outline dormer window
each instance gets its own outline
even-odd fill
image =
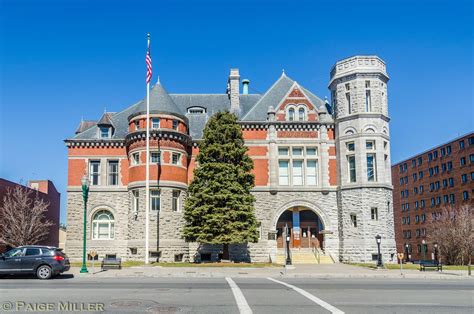
[[[201,107],[192,107],[188,108],[187,112],[190,114],[204,114],[206,113],[206,109]]]
[[[100,138],[105,139],[107,139],[111,137],[111,128],[109,127],[100,127]]]
[[[295,109],[292,105],[292,107],[289,107],[287,113],[287,121],[294,121],[295,119]]]
[[[301,121],[307,120],[306,119],[306,110],[304,106],[300,106],[298,109],[298,120]]]
[[[159,129],[160,127],[160,119],[158,118],[152,118],[152,128],[155,129]]]

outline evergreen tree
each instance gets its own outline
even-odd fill
[[[254,212],[254,197],[250,192],[254,185],[254,175],[250,172],[253,168],[253,160],[246,154],[247,149],[244,145],[243,135],[236,116],[228,112],[219,112],[210,118],[204,130],[203,140],[199,146],[200,150],[197,158],[198,166],[194,171],[194,178],[189,187],[184,209],[184,217],[186,222],[183,232],[184,237],[189,241],[211,244],[224,244],[223,259],[229,259],[228,244],[235,243],[256,242],[258,238],[257,227],[257,222]]]

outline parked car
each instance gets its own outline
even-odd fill
[[[11,249],[5,253],[0,255],[0,276],[3,276],[13,274],[35,274],[40,279],[49,279],[70,269],[70,265],[68,257],[62,251],[62,249],[49,246],[44,246],[33,245],[29,246],[23,246]]]

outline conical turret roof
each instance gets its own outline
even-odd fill
[[[178,107],[165,89],[159,81],[152,88],[150,92],[150,113],[164,113],[175,114],[180,116],[184,116],[182,109]],[[146,97],[138,103],[134,112],[131,116],[135,116],[142,113],[146,113]]]

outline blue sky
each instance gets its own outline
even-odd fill
[[[471,1],[208,1],[41,1],[1,0],[0,5],[1,35],[0,44],[0,177],[14,181],[51,178],[62,194],[62,220],[65,221],[67,168],[67,151],[63,140],[73,134],[81,118],[98,120],[105,108],[109,111],[118,111],[144,97],[146,33],[152,33],[152,51],[155,82],[158,74],[164,86],[172,93],[224,93],[229,67],[239,67],[242,77],[251,79],[251,92],[264,92],[279,76],[282,69],[291,77],[321,97],[330,96],[327,87],[330,68],[337,60],[357,54],[377,54],[386,61],[390,77],[389,88],[389,106],[391,121],[392,162],[396,162],[431,147],[473,130],[473,9]]]

